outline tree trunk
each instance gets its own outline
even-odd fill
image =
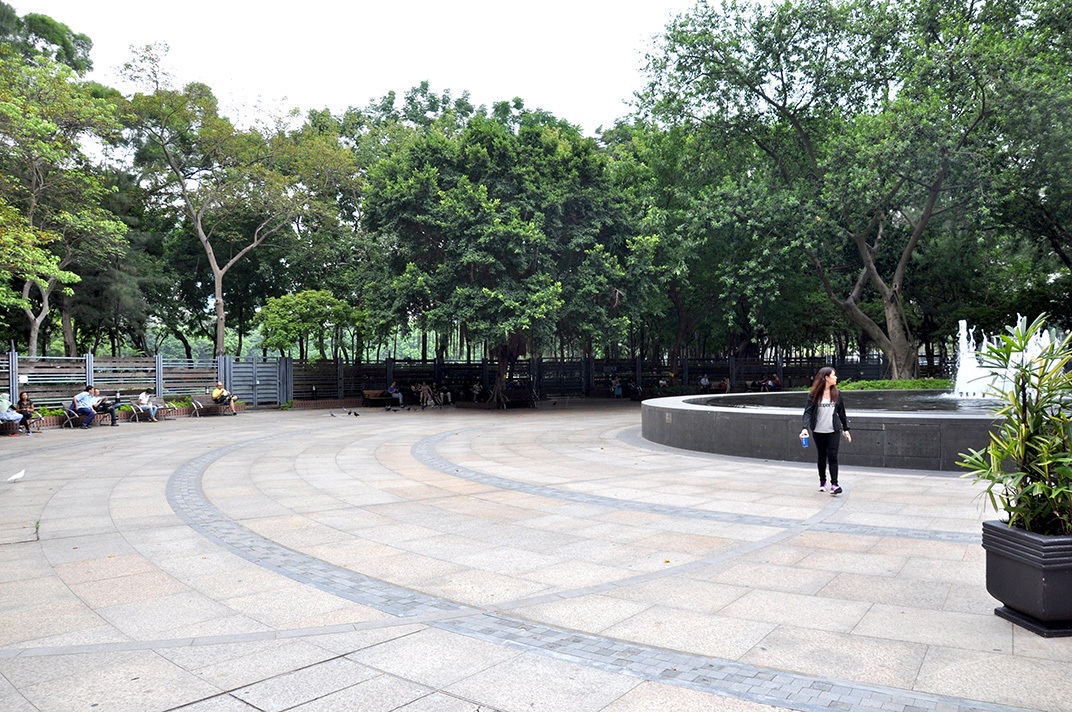
[[[891,379],[896,380],[912,379],[918,377],[918,347],[903,318],[899,305],[892,306],[886,305],[886,321],[889,338],[889,348],[884,350],[891,366]]]
[[[192,361],[193,357],[192,347],[189,341],[183,333],[180,330],[176,329],[172,331],[183,346],[187,360]]]
[[[226,355],[225,334],[225,308],[222,285],[223,278],[223,274],[220,270],[213,269],[214,275],[214,288],[216,321],[215,338],[215,356],[221,356]]]
[[[32,286],[36,286],[41,295],[42,303],[40,311],[36,314],[29,308],[24,308],[23,311],[29,323],[29,327],[27,357],[36,359],[38,352],[38,342],[40,329],[50,310],[49,303],[49,298],[55,286],[57,280],[53,277],[48,280],[44,288],[35,281],[29,281],[24,284],[22,292],[23,299],[28,300]]]
[[[65,356],[70,357],[77,357],[78,352],[72,318],[73,304],[73,297],[64,293],[61,305],[61,324],[63,339]]]

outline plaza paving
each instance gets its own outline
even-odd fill
[[[985,512],[979,488],[949,474],[843,469],[841,497],[818,493],[813,467],[675,451],[642,441],[636,403],[557,403],[532,412],[362,410],[359,418],[320,411],[247,413],[237,418],[188,419],[0,439],[0,710],[377,711],[549,710],[624,712],[658,710],[1072,710],[1072,639],[1041,639],[993,615],[978,535]],[[22,482],[3,481],[25,468]]]

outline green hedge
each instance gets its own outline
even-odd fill
[[[896,380],[850,381],[838,382],[838,388],[842,390],[951,390],[953,386],[952,379],[943,379],[926,378],[922,379]]]

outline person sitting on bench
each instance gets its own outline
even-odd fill
[[[157,406],[151,402],[154,393],[154,389],[148,388],[141,392],[138,397],[138,404],[143,410],[147,410],[149,413],[149,419],[153,422],[158,422],[156,418]]]
[[[212,392],[211,396],[214,402],[220,405],[228,405],[233,415],[237,416],[235,402],[238,398],[224,388],[223,383],[218,381],[215,388]]]
[[[92,422],[96,414],[94,407],[97,403],[93,392],[94,388],[88,384],[84,391],[78,393],[72,400],[72,404],[69,410],[76,415],[84,416],[85,420],[80,427],[83,429],[88,429]]]
[[[94,388],[93,394],[95,402],[93,408],[95,412],[102,415],[106,414],[109,415],[111,420],[110,425],[114,427],[118,426],[117,411],[119,406],[118,399],[116,403],[112,403],[103,397],[99,389]]]

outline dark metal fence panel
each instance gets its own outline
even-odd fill
[[[83,390],[90,381],[87,377],[86,366],[86,359],[81,357],[37,357],[32,359],[27,357],[18,357],[16,367],[19,381],[17,391],[28,391],[32,399],[38,407],[53,408],[65,406],[71,402],[75,394]]]
[[[0,355],[0,384],[6,384],[6,390],[8,391],[10,400],[14,401],[18,399],[19,385],[17,374],[17,369],[11,370],[11,362],[17,362],[17,355],[13,353]]]
[[[297,400],[337,399],[338,383],[338,366],[335,361],[309,360],[294,360],[293,365],[293,397]]]
[[[386,370],[386,365],[382,363],[358,363],[345,365],[343,371],[343,398],[359,398],[365,390],[383,391],[388,386]]]
[[[540,361],[540,375],[541,395],[548,397],[582,396],[585,392],[584,383],[584,363],[580,360],[555,361],[544,360]]]
[[[93,363],[92,384],[106,394],[113,394],[117,392],[124,396],[135,395],[148,388],[155,388],[155,379],[156,360],[152,357],[130,357],[126,358],[108,357],[95,357]]]
[[[430,383],[436,381],[436,364],[432,362],[398,360],[394,362],[393,379],[401,386],[407,387],[424,382]]]
[[[217,362],[212,360],[163,359],[163,395],[187,395],[204,394],[211,391],[220,376]]]
[[[280,382],[279,357],[258,357],[246,358],[234,358],[231,364],[231,390],[240,400],[253,407],[268,405],[277,405],[282,403],[281,396],[286,390]]]
[[[24,357],[0,353],[0,384],[5,384],[14,397],[25,389],[39,406],[51,408],[67,404],[89,382],[108,394],[118,391],[126,397],[153,385],[165,397],[208,393],[219,378],[249,406],[278,404],[294,399],[359,399],[365,391],[381,391],[394,379],[403,389],[422,382],[444,383],[459,397],[465,397],[476,383],[490,389],[497,374],[498,363],[491,361],[468,362],[402,361],[350,363],[338,361],[294,361],[290,359],[221,357],[217,360],[166,359],[158,355],[154,357]],[[622,385],[623,393],[632,393],[637,386],[646,394],[656,391],[661,380],[672,386],[697,386],[704,373],[714,384],[729,378],[733,389],[740,390],[771,374],[778,374],[784,388],[807,386],[822,366],[835,366],[841,379],[870,380],[888,377],[888,364],[880,355],[867,358],[795,357],[772,359],[683,360],[676,365],[637,360],[521,359],[512,366],[508,375],[510,386],[532,388],[545,397],[585,396],[604,397],[612,395],[614,378]],[[931,363],[921,356],[921,373],[932,376],[948,375],[952,367],[938,355]]]

